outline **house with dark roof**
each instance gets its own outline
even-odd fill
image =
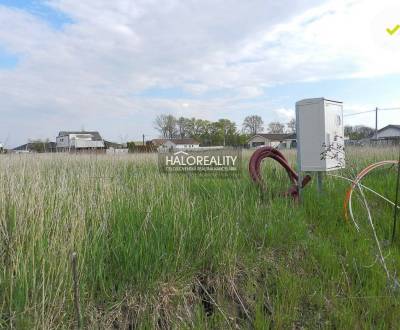
[[[400,125],[388,125],[377,131],[376,141],[377,140],[396,141],[400,141]]]
[[[31,153],[31,152],[35,153],[56,152],[56,144],[55,142],[43,141],[37,140],[39,141],[32,141],[12,149],[11,151],[15,153]]]
[[[252,136],[248,141],[248,145],[252,148],[256,148],[262,146],[268,146],[283,149],[294,148],[296,145],[296,133],[260,133]]]
[[[105,144],[98,131],[60,131],[56,139],[57,151],[82,151],[105,150]]]

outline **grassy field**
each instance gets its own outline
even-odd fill
[[[330,177],[325,178],[324,195],[318,196],[314,182],[304,190],[304,203],[299,206],[279,196],[289,183],[283,170],[269,161],[264,166],[264,173],[271,192],[262,197],[250,180],[245,165],[241,178],[220,178],[158,173],[156,155],[133,155],[122,156],[86,155],[0,155],[0,328],[15,329],[73,328],[75,323],[71,253],[75,251],[78,255],[79,295],[83,327],[99,329],[170,328],[206,328],[215,329],[238,328],[325,328],[346,329],[355,328],[398,329],[400,322],[400,288],[395,289],[393,277],[389,281],[377,256],[377,247],[360,202],[354,198],[356,216],[362,225],[360,233],[343,218],[343,199],[349,182]],[[395,244],[389,244],[393,210],[384,202],[366,193],[390,274],[395,278],[400,268],[400,226]],[[336,173],[351,178],[369,163],[382,159],[397,159],[396,149],[348,149],[348,168]],[[364,183],[393,200],[395,192],[395,168],[386,168],[373,174]],[[293,164],[296,154],[287,153]],[[246,165],[250,154],[245,153],[244,160]]]

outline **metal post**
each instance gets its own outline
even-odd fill
[[[394,212],[394,217],[392,233],[392,243],[393,243],[395,236],[396,228],[397,224],[398,208],[399,197],[400,179],[400,145],[399,148],[398,166],[397,171],[397,178],[395,199]]]
[[[142,135],[143,141],[143,145],[145,145],[145,135],[144,134]]]
[[[319,171],[317,173],[317,181],[318,195],[321,195],[323,191],[323,172]]]
[[[300,203],[302,200],[302,179],[303,181],[302,174],[302,173],[299,169],[298,174],[298,199]],[[298,168],[300,169],[299,165]]]
[[[302,198],[302,182],[301,163],[301,146],[299,137],[300,133],[299,126],[299,116],[297,106],[296,109],[296,137],[297,157],[297,163],[298,183],[298,192],[299,202],[301,202]]]
[[[377,140],[378,123],[378,107],[376,107],[375,112],[375,140]]]

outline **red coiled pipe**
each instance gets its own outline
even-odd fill
[[[286,196],[291,196],[294,200],[298,200],[298,174],[292,169],[284,156],[281,152],[274,148],[266,146],[258,149],[254,152],[250,159],[249,165],[249,169],[250,175],[253,181],[257,184],[265,191],[266,189],[266,185],[263,179],[260,171],[261,169],[261,163],[263,159],[267,158],[271,158],[278,162],[286,171],[292,184],[288,191],[283,194]],[[308,174],[302,179],[302,188],[310,182],[311,178]]]

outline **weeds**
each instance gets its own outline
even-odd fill
[[[125,329],[148,328],[354,328],[395,328],[399,323],[399,300],[387,286],[385,274],[376,259],[376,245],[366,229],[361,235],[343,220],[342,201],[348,183],[329,178],[325,180],[324,196],[318,197],[314,182],[304,190],[304,203],[298,207],[289,199],[268,195],[261,200],[244,167],[243,177],[234,179],[160,174],[155,155],[102,156],[62,155],[1,155],[0,160],[0,328],[73,328],[75,320],[73,282],[70,257],[74,250],[79,257],[77,266],[82,322],[85,328],[112,328]],[[356,149],[348,151],[347,169],[339,171],[340,175],[350,177],[371,162],[396,157],[395,149]],[[392,210],[367,193],[380,241],[385,240],[390,231]],[[392,199],[394,191],[394,170],[372,176],[362,183]],[[284,171],[271,162],[262,169],[270,191],[280,192],[289,182]],[[400,270],[400,254],[398,239],[393,245],[382,245],[390,271]],[[362,208],[356,208],[358,219],[368,221]],[[294,154],[290,152],[286,156],[294,163]]]

